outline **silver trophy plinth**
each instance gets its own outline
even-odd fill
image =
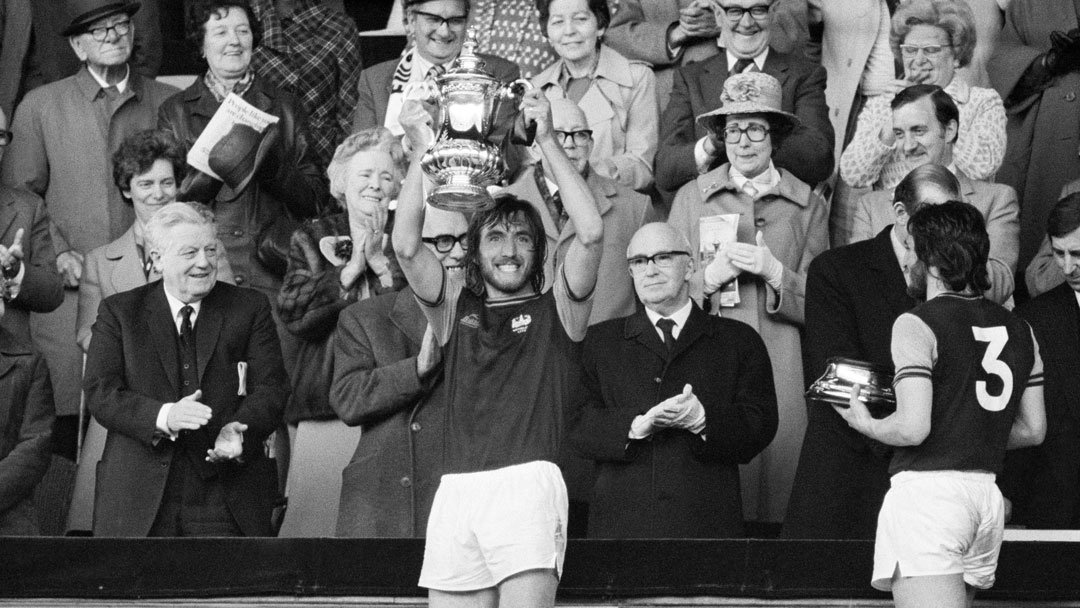
[[[504,84],[485,69],[485,62],[475,54],[477,45],[475,31],[470,28],[460,54],[448,71],[437,80],[437,92],[428,100],[438,104],[439,110],[435,142],[421,160],[422,168],[437,184],[428,195],[428,203],[441,209],[466,212],[480,211],[494,206],[494,202],[486,187],[497,183],[503,179],[503,159],[499,148],[488,142],[503,103],[512,102],[515,107],[531,84],[523,78]]]
[[[853,386],[857,384],[862,387],[858,399],[865,404],[873,417],[882,418],[894,412],[896,408],[896,399],[892,386],[893,376],[889,371],[862,361],[838,357],[828,359],[826,372],[812,384],[806,395],[808,399],[826,404],[848,407]]]

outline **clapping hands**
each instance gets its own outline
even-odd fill
[[[648,412],[635,418],[631,427],[631,437],[636,438],[643,438],[661,430],[671,428],[685,429],[698,434],[705,428],[705,413],[702,405],[694,393],[691,385],[686,383],[682,393],[667,399],[652,407]]]

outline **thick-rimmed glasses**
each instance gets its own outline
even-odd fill
[[[631,273],[638,273],[643,272],[650,262],[654,263],[658,268],[668,268],[672,267],[679,256],[690,256],[690,252],[676,250],[666,251],[658,252],[649,256],[636,256],[626,259]]]
[[[745,128],[741,128],[734,126],[728,126],[722,132],[725,143],[730,144],[738,144],[741,140],[743,134],[745,134],[750,142],[763,142],[770,131],[767,127],[757,124],[751,124]]]
[[[468,249],[466,240],[467,234],[462,234],[457,236],[446,234],[441,234],[434,237],[423,237],[422,242],[433,245],[436,251],[440,253],[448,253],[453,249],[455,244],[459,244],[464,252]]]
[[[565,144],[568,138],[572,140],[577,146],[582,146],[591,141],[593,130],[583,129],[585,130],[569,131],[563,131],[555,130],[554,133],[556,138],[561,145]]]
[[[914,57],[921,51],[926,57],[931,58],[937,57],[945,48],[952,48],[952,45],[925,45],[921,46],[904,44],[899,46],[903,56],[908,57]]]
[[[719,10],[723,11],[727,18],[735,22],[740,21],[746,13],[749,13],[754,20],[763,20],[768,16],[770,9],[770,4],[761,4],[752,6],[748,8],[738,7],[727,7],[717,4],[716,6]]]
[[[125,20],[116,23],[110,26],[98,27],[89,29],[88,32],[96,42],[104,42],[109,36],[109,32],[112,31],[116,33],[117,37],[124,37],[131,31],[131,20]]]
[[[440,15],[419,10],[413,9],[412,14],[416,15],[426,27],[434,30],[440,28],[444,24],[448,26],[450,30],[460,30],[465,28],[468,18],[467,16],[460,16],[444,17]]]
[[[10,144],[13,139],[13,132],[8,130],[0,129],[0,147],[4,147]]]

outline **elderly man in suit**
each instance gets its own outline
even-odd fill
[[[747,71],[760,71],[774,76],[782,85],[782,110],[798,115],[800,124],[774,155],[777,166],[787,169],[801,180],[811,185],[828,179],[833,169],[833,132],[825,99],[826,72],[823,68],[793,54],[784,53],[772,47],[772,36],[778,0],[721,0],[715,4],[722,52],[706,60],[679,68],[675,73],[671,97],[662,115],[659,148],[656,157],[656,182],[661,189],[673,192],[696,176],[727,162],[723,141],[694,119],[718,108],[725,81],[730,75]]]
[[[271,516],[277,485],[275,465],[264,453],[264,441],[280,423],[288,386],[277,335],[266,296],[217,281],[217,256],[222,255],[210,210],[198,204],[172,203],[160,209],[146,226],[152,261],[163,280],[106,298],[101,305],[87,360],[84,388],[90,411],[109,432],[98,473],[94,514],[94,533],[98,536],[271,536]]]
[[[707,314],[691,301],[689,290],[694,261],[688,239],[668,224],[649,223],[636,232],[625,253],[636,292],[645,309],[592,327],[583,346],[584,386],[570,419],[570,441],[581,454],[597,462],[598,478],[591,507],[589,537],[717,538],[743,535],[743,517],[738,466],[748,462],[770,443],[777,429],[778,413],[771,365],[764,341],[750,326],[738,321]]]
[[[1006,459],[1006,470],[1002,480],[1002,492],[1014,502],[1013,522],[1033,528],[1068,529],[1080,528],[1080,443],[1076,439],[1080,429],[1080,377],[1076,370],[1080,355],[1080,191],[1062,197],[1051,210],[1047,222],[1047,233],[1054,262],[1065,282],[1020,306],[1015,311],[1031,325],[1044,363],[1047,434],[1042,446],[1010,453]]]
[[[34,489],[44,476],[49,466],[51,449],[51,439],[54,410],[48,372],[45,362],[32,348],[29,343],[0,324],[0,400],[0,536],[25,535],[37,535],[39,530],[32,503]],[[11,262],[10,251],[0,247],[0,263]],[[0,297],[0,321],[5,316],[6,300]]]
[[[7,310],[0,323],[25,345],[31,344],[30,312],[44,313],[52,311],[63,302],[63,284],[55,266],[55,256],[49,231],[49,220],[40,197],[28,192],[0,185],[0,258],[8,261],[0,270],[8,299]],[[8,130],[5,113],[0,109],[0,161],[6,149],[14,135]]]
[[[336,535],[346,537],[423,537],[441,473],[445,408],[441,352],[411,288],[351,304],[340,314],[334,346],[334,373],[330,396],[331,405],[346,424],[363,426],[363,433],[351,462],[342,473],[342,488]],[[429,208],[423,223],[422,242],[438,258],[452,281],[464,280],[465,239],[469,223],[461,213]]]
[[[914,85],[899,92],[892,101],[894,134],[906,160],[918,165],[933,164],[942,165],[955,175],[960,185],[961,200],[974,206],[983,215],[990,238],[990,254],[988,264],[991,286],[986,296],[1001,305],[1011,298],[1015,284],[1014,275],[1019,254],[1020,212],[1015,191],[1009,186],[974,180],[955,167],[952,151],[959,125],[959,111],[952,98],[936,85]],[[874,191],[863,196],[857,205],[851,242],[869,239],[894,222],[896,205],[889,191]]]
[[[77,293],[85,253],[118,237],[133,223],[133,213],[112,183],[110,157],[128,135],[156,125],[158,106],[177,89],[144,77],[130,67],[135,29],[132,20],[141,3],[104,0],[67,0],[70,19],[62,32],[82,66],[74,75],[30,91],[18,106],[11,129],[15,135],[1,166],[3,183],[43,196],[50,220],[50,232],[56,253],[56,265],[68,288],[61,307],[49,315],[38,315],[32,320],[35,343],[40,347],[51,369],[58,415],[73,423],[79,408],[79,379],[82,369],[82,354],[75,341]]]

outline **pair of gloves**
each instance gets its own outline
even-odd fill
[[[1044,60],[1045,67],[1054,75],[1062,75],[1080,69],[1080,28],[1075,28],[1067,32],[1055,31],[1050,34],[1051,48],[1046,54]]]
[[[704,408],[696,396],[690,384],[686,384],[681,394],[667,399],[654,406],[644,414],[636,416],[632,422],[629,439],[644,439],[659,431],[669,428],[684,429],[696,434],[703,434],[706,422]]]
[[[780,291],[782,286],[783,266],[774,256],[765,242],[762,231],[757,231],[755,245],[744,243],[725,243],[718,246],[713,260],[703,271],[704,293],[709,294],[714,293],[742,273],[746,272],[763,277],[776,291]]]

